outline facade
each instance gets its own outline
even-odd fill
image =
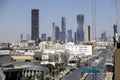
[[[114,79],[112,80],[119,80],[120,78],[120,62],[119,64],[120,58],[120,48],[116,48],[118,49],[115,49],[114,58]]]
[[[103,41],[107,41],[107,36],[105,30],[101,35],[102,42]]]
[[[8,43],[2,42],[4,43],[0,43],[0,49],[10,49],[10,43]]]
[[[74,41],[75,45],[77,41],[77,34],[78,33],[74,32]]]
[[[59,39],[59,31],[60,31],[58,26],[56,26],[55,29],[55,41],[58,41]]]
[[[92,45],[75,45],[74,43],[70,42],[66,45],[66,50],[70,51],[69,52],[69,60],[77,60],[75,59],[79,58],[92,55]]]
[[[31,24],[32,22],[31,27],[31,38],[33,41],[34,39],[37,46],[39,42],[39,10],[37,9],[32,9],[31,16]]]
[[[51,37],[47,37],[47,41],[51,41],[52,40]]]
[[[62,17],[61,24],[61,32],[67,33],[66,32],[66,18],[64,17]]]
[[[77,41],[79,42],[84,41],[84,30],[83,26],[84,22],[84,15],[80,14],[78,15],[77,16],[77,22],[78,26],[77,31]]]
[[[63,44],[58,43],[50,41],[49,42],[45,41],[43,43],[42,41],[39,45],[39,46],[41,50],[45,50],[45,53],[56,53],[54,52],[58,50],[59,51],[64,51],[65,49],[65,45]]]
[[[72,30],[68,30],[67,32],[67,36],[68,42],[72,42],[73,41],[72,38]]]
[[[22,43],[23,39],[23,34],[21,34],[20,36],[20,40]]]
[[[90,41],[88,42],[92,41],[92,27],[89,25],[87,25],[86,30],[86,40],[87,42]]]
[[[61,37],[61,41],[65,42],[66,36],[66,19],[67,18],[63,17],[61,19],[61,35],[62,33]]]
[[[52,34],[52,41],[55,41],[55,23],[53,21],[52,26],[53,27]]]
[[[44,33],[45,34],[41,34],[41,41],[46,41],[46,34]]]
[[[66,36],[64,32],[59,32],[59,39],[60,43],[65,43],[65,38]]]
[[[13,67],[11,55],[12,54],[8,53],[0,52],[0,66],[8,68]]]

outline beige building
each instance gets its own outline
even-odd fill
[[[88,25],[86,27],[86,38],[85,38],[87,42],[91,42],[92,40],[92,26]]]
[[[45,50],[65,50],[65,44],[62,44],[50,41],[43,41],[45,42],[41,42],[39,45],[40,49]]]

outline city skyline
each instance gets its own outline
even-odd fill
[[[1,1],[2,6],[1,4],[0,21],[0,41],[18,41],[20,40],[19,37],[20,34],[26,35],[31,33],[31,19],[30,15],[31,9],[39,9],[39,14],[40,18],[39,25],[40,31],[39,35],[43,33],[47,33],[48,36],[52,36],[52,22],[54,22],[57,24],[55,25],[61,26],[61,22],[60,21],[62,16],[66,17],[66,30],[71,29],[72,29],[73,33],[75,32],[78,26],[77,25],[76,15],[78,14],[82,14],[85,15],[85,20],[84,27],[89,24],[92,24],[92,0],[86,0],[88,1],[80,0],[74,1],[70,0],[69,2],[67,1],[62,1],[64,0],[58,1],[53,0],[49,1],[28,1],[29,0],[23,1],[13,0],[11,1]],[[115,2],[111,0],[107,0],[103,2],[103,0],[99,1],[96,1],[96,18],[97,36],[100,37],[100,33],[107,30],[107,34],[110,36],[114,35],[110,32],[113,32],[113,30],[112,26],[116,23],[115,7]],[[25,6],[20,6],[23,4]],[[30,2],[29,3],[29,4],[26,3]],[[104,15],[103,13],[104,11]],[[85,28],[84,29],[85,31]]]

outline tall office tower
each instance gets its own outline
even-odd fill
[[[72,42],[72,30],[68,30],[67,33],[68,42]]]
[[[41,35],[41,41],[46,41],[46,33],[42,34]]]
[[[65,33],[66,35],[66,18],[64,17],[62,17],[61,24],[61,31]]]
[[[78,33],[74,32],[74,42],[76,45],[77,41],[77,34]]]
[[[105,30],[101,35],[102,42],[103,41],[107,41],[107,36]]]
[[[83,27],[84,21],[84,15],[80,14],[78,15],[77,16],[77,22],[78,26],[77,31],[77,40],[78,42],[83,41],[84,41],[84,31]]]
[[[55,41],[58,41],[59,39],[59,33],[60,31],[58,26],[55,26]]]
[[[52,25],[53,29],[52,27],[52,41],[55,41],[55,23],[53,21]]]
[[[67,18],[63,17],[61,19],[61,31],[63,39],[62,41],[65,42],[66,36],[66,19]]]
[[[34,39],[37,46],[39,43],[39,10],[37,9],[32,9],[31,16],[31,24],[32,22],[31,27],[31,38],[33,41]]]
[[[86,30],[86,41],[92,41],[92,27],[89,25],[87,25]]]
[[[22,43],[23,39],[23,34],[21,34],[20,36],[20,40]]]

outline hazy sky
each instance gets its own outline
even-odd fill
[[[86,27],[86,25],[92,24],[92,0],[0,0],[0,41],[19,41],[20,39],[20,34],[24,34],[24,38],[26,38],[26,35],[29,34],[31,35],[31,9],[39,9],[39,29],[40,35],[41,37],[41,33],[47,33],[48,37],[52,35],[52,22],[53,22],[61,28],[61,18],[62,16],[66,17],[66,21],[67,29],[72,29],[74,33],[76,31],[77,25],[76,15],[81,14],[83,14],[85,19],[84,24],[84,31]],[[100,35],[103,31],[107,31],[107,35],[110,36],[114,35],[113,34],[113,27],[112,27],[116,22],[115,4],[114,0],[96,0],[96,18],[97,36],[100,37]]]

